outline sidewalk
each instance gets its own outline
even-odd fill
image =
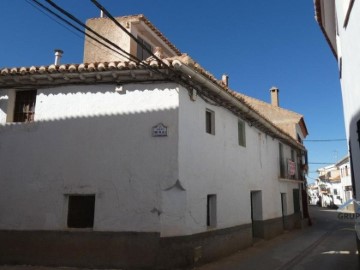
[[[198,270],[218,270],[222,269],[231,270],[238,270],[240,264],[242,270],[251,269],[263,270],[276,269],[286,269],[296,262],[296,258],[301,258],[326,236],[327,232],[324,230],[319,231],[315,230],[311,227],[309,227],[302,230],[297,230],[285,233],[273,239],[266,241],[262,241],[247,249],[239,252],[233,255],[212,263],[194,268]]]

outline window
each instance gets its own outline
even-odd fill
[[[360,120],[358,120],[357,123],[357,132],[358,136],[359,148],[360,146]]]
[[[348,1],[343,1],[344,9],[346,12],[345,16],[344,23],[343,27],[346,28],[348,24],[350,16],[350,14],[352,10],[355,0],[346,0]]]
[[[302,143],[302,140],[299,134],[297,134],[297,139],[299,143]]]
[[[214,111],[212,111],[208,109],[206,109],[206,127],[206,133],[214,135],[215,133],[215,115]]]
[[[137,45],[137,58],[141,60],[146,60],[149,56],[150,58],[150,53],[143,48],[143,47],[138,44]],[[148,50],[152,52],[152,48],[151,45],[144,40],[138,36],[139,37],[137,37],[140,43],[144,45]]]
[[[93,228],[94,222],[95,200],[95,195],[70,195],[68,203],[68,211],[67,226],[70,228]]]
[[[239,120],[238,123],[238,142],[240,146],[246,147],[246,143],[245,128],[245,124],[244,122]]]
[[[216,195],[212,194],[211,195],[207,195],[207,226],[211,228],[216,227],[217,220],[216,213]]]
[[[20,91],[16,92],[13,123],[14,122],[33,122],[34,120],[36,97],[37,91],[35,90],[31,90],[29,91]]]
[[[336,195],[339,193],[337,193],[337,189],[334,189],[333,191],[335,196]]]
[[[283,146],[280,142],[279,144],[279,159],[280,173],[280,177],[283,178],[285,177],[285,168],[284,159]]]

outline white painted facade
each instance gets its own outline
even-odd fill
[[[338,62],[342,95],[346,135],[348,141],[353,189],[353,194],[355,198],[360,199],[360,165],[360,137],[360,81],[359,77],[360,65],[360,57],[359,53],[360,45],[360,8],[359,1],[351,0],[314,0],[317,20]],[[360,226],[358,222],[355,227],[357,234],[357,239],[358,249],[360,252]],[[355,209],[359,213],[360,209]]]
[[[345,127],[347,139],[350,147],[352,164],[360,164],[360,150],[358,130],[360,126],[360,80],[358,75],[360,62],[360,56],[358,52],[360,48],[360,6],[357,1],[347,0],[330,0],[332,1],[317,0],[315,3],[318,14],[318,21],[323,30],[326,38],[331,41],[329,44],[337,59],[339,68],[344,112]],[[357,187],[357,197],[360,197],[360,166],[352,166],[353,174],[353,179]]]
[[[0,134],[1,142],[0,165],[1,169],[0,228],[15,230],[66,230],[67,206],[67,194],[96,194],[94,230],[99,231],[159,231],[159,217],[152,210],[161,208],[160,191],[175,182],[178,177],[178,87],[173,84],[149,85],[133,85],[125,85],[126,94],[121,94],[115,91],[116,85],[78,86],[67,86],[38,90],[36,104],[35,123],[1,123]],[[152,126],[160,123],[166,124],[170,132],[168,137],[161,138],[151,137]],[[5,109],[10,105],[5,101],[9,91],[2,91],[2,114],[6,113]]]
[[[339,206],[345,203],[350,200],[353,196],[351,178],[349,157],[347,156],[335,164],[324,167],[317,170],[319,176],[316,180],[313,186],[308,186],[308,194],[312,197],[316,192],[318,199],[321,199],[321,206],[324,207],[332,206],[334,204]]]
[[[161,237],[187,235],[251,223],[250,191],[261,191],[262,210],[258,219],[265,220],[282,217],[281,193],[286,194],[285,215],[294,214],[293,189],[299,189],[299,182],[292,180],[279,180],[279,141],[246,123],[246,148],[238,144],[238,117],[222,107],[211,105],[199,97],[192,101],[186,89],[177,83],[157,83],[125,84],[120,88],[113,84],[57,86],[38,90],[35,111],[35,123],[6,123],[7,114],[11,113],[14,90],[1,90],[0,165],[1,176],[0,203],[0,230],[72,230],[66,227],[67,216],[68,194],[96,194],[94,225],[93,231],[111,231],[160,232]],[[206,207],[208,194],[216,194],[216,227],[209,229],[206,223]],[[215,117],[215,135],[205,133],[205,109],[213,110]],[[152,137],[152,127],[160,123],[168,127],[168,137]],[[291,158],[291,147],[284,144],[284,159]]]

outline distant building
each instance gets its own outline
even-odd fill
[[[319,169],[317,171],[319,175],[318,180],[317,178],[316,183],[319,189],[319,196],[320,202],[322,207],[327,207],[335,205],[340,205],[345,202],[341,195],[342,187],[340,176],[340,172],[336,165],[333,164]]]
[[[352,199],[352,190],[350,168],[349,156],[346,156],[335,164],[320,168],[317,170],[318,174],[318,178],[316,180],[313,184],[308,186],[308,195],[312,198],[312,202],[319,200],[319,202],[322,207],[326,207],[335,205],[339,206]],[[313,198],[317,194],[317,199]]]
[[[336,163],[336,165],[339,170],[342,189],[341,190],[341,197],[342,197],[344,201],[348,201],[353,198],[353,189],[351,181],[351,175],[350,160],[348,155],[341,160]]]
[[[305,186],[306,150],[301,140],[308,134],[302,116],[273,106],[263,111],[255,105],[256,101],[230,90],[226,79],[217,80],[188,56],[179,52],[143,15],[117,18],[146,48],[156,51],[157,59],[131,40],[107,18],[90,19],[87,24],[100,33],[108,36],[127,51],[138,57],[141,61],[130,61],[120,58],[110,50],[93,46],[87,38],[85,42],[84,64],[60,64],[37,67],[4,68],[0,70],[0,164],[1,178],[0,201],[0,263],[116,268],[171,269],[209,261],[252,245],[254,238],[271,238],[288,229],[299,227],[306,222],[306,207],[302,197]],[[281,123],[277,117],[282,113],[288,114]]]

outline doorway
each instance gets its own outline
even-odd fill
[[[283,229],[286,229],[287,226],[286,225],[287,206],[287,198],[286,193],[281,193],[281,201],[282,213]]]
[[[262,222],[263,218],[262,211],[262,192],[260,191],[251,191],[250,193],[251,207],[251,214],[252,230],[252,234],[253,238],[262,238],[263,236],[263,226]]]

